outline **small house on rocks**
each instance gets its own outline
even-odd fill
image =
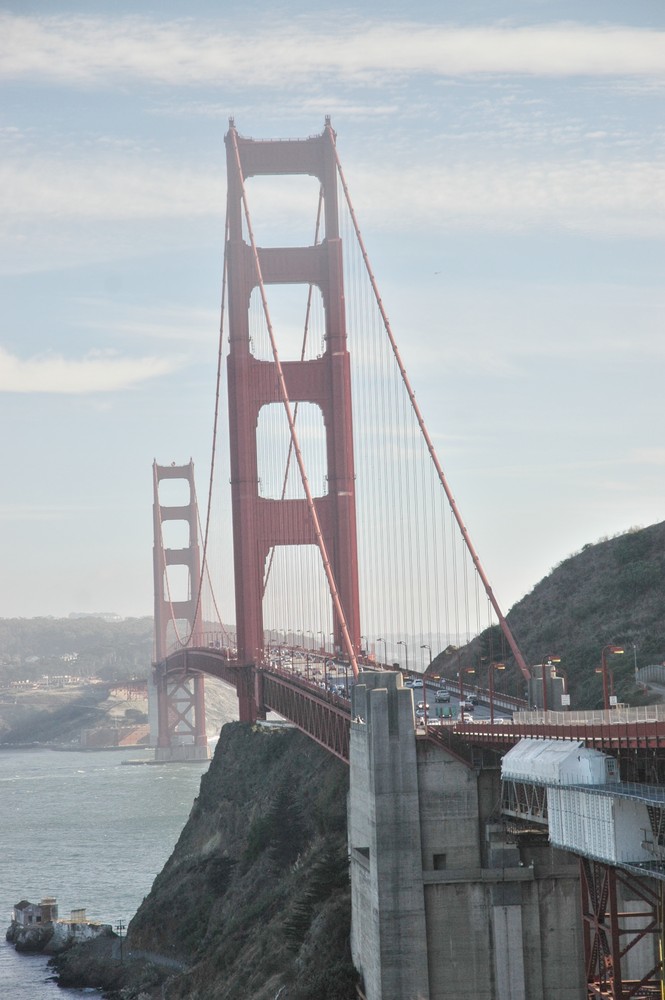
[[[58,919],[58,906],[55,897],[44,897],[39,904],[30,903],[29,901],[23,900],[16,904],[13,909],[13,919],[15,923],[22,927],[28,927],[51,922]]]

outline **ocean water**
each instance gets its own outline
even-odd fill
[[[20,955],[4,940],[14,904],[24,898],[36,903],[46,896],[56,896],[61,917],[68,917],[70,909],[86,908],[88,918],[117,926],[119,922],[127,925],[172,851],[196,797],[207,762],[156,766],[127,766],[122,760],[151,760],[153,751],[131,750],[96,752],[33,750],[0,750],[0,999],[9,1000],[68,1000],[72,997],[97,997],[96,991],[60,990],[52,980],[46,957]]]

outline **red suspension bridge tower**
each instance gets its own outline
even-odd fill
[[[350,368],[345,317],[341,243],[338,218],[335,134],[327,119],[323,134],[302,140],[257,140],[239,137],[232,120],[226,139],[228,184],[227,241],[229,336],[228,376],[235,589],[238,662],[243,665],[261,663],[264,653],[263,595],[266,566],[270,551],[277,546],[319,546],[331,591],[335,644],[349,653],[360,650],[360,626]],[[291,430],[294,456],[301,463],[291,405],[308,402],[319,406],[325,426],[328,492],[312,498],[302,464],[300,469],[306,494],[304,499],[270,499],[260,496],[257,454],[257,427],[261,408],[273,403],[283,404]],[[326,234],[321,242],[312,246],[286,247],[256,247],[246,209],[245,179],[259,175],[312,175],[320,181]],[[270,284],[306,284],[320,289],[325,311],[325,349],[320,358],[280,362],[264,289]],[[258,360],[252,353],[249,324],[250,296],[258,288],[264,306],[273,352],[272,360]],[[241,716],[252,717],[256,707],[241,702]]]
[[[194,483],[193,462],[186,466],[161,466],[153,463],[153,501],[154,537],[153,561],[154,577],[155,662],[153,676],[157,698],[158,733],[156,760],[208,759],[205,716],[204,678],[202,673],[186,666],[169,671],[166,657],[176,649],[195,643],[197,635],[202,633],[200,599],[201,564],[198,534],[198,513]],[[159,487],[162,480],[183,480],[188,484],[189,498],[187,504],[167,506],[160,504]],[[163,524],[179,520],[187,525],[188,545],[177,549],[164,546]],[[184,566],[188,573],[188,597],[173,601],[169,581],[169,566]]]

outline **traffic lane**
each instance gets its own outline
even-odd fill
[[[438,688],[427,686],[427,713],[428,719],[447,718],[462,719],[462,714],[473,720],[490,721],[491,717],[490,706],[482,704],[469,705],[465,700],[463,714],[460,709],[460,699],[451,694],[449,702],[436,702],[436,695]],[[415,714],[422,716],[422,712],[418,712],[418,706],[423,704],[423,689],[413,688]],[[494,710],[494,720],[511,719],[511,713],[495,705]]]

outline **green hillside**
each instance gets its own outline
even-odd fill
[[[665,661],[665,521],[643,529],[632,529],[618,536],[588,545],[562,562],[527,595],[513,607],[506,619],[529,665],[540,663],[549,655],[557,655],[569,679],[573,708],[602,708],[602,678],[594,671],[600,664],[602,647],[611,643],[625,648],[624,655],[608,657],[619,702],[635,705],[659,699],[653,694],[645,695],[634,683],[634,668]],[[503,657],[509,666],[513,661],[493,629],[495,658]],[[499,683],[515,692],[517,671],[510,669]],[[489,645],[489,636],[484,636],[484,648]]]

